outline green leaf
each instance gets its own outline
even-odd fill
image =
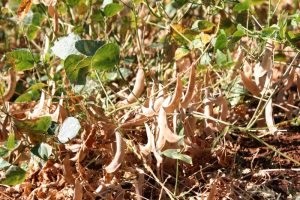
[[[225,64],[227,62],[227,58],[226,54],[225,54],[221,51],[217,49],[216,56],[216,63],[219,65]]]
[[[288,58],[287,57],[283,52],[279,51],[278,53],[274,55],[274,61],[283,62],[287,62]]]
[[[34,90],[38,90],[42,89],[47,86],[45,83],[38,83],[31,85],[26,91],[28,92]]]
[[[285,39],[286,38],[285,35],[287,28],[287,18],[285,14],[280,14],[278,18],[279,18],[278,23],[279,28],[280,26],[279,35],[281,39]]]
[[[48,129],[51,125],[51,117],[49,116],[43,116],[45,117],[41,117],[36,119],[18,120],[15,120],[14,123],[17,128],[22,131],[25,131],[31,133],[46,133]]]
[[[235,24],[230,18],[226,17],[222,17],[221,20],[219,29],[221,30],[223,29],[227,36],[228,35],[232,35],[237,29],[236,25]]]
[[[279,26],[274,24],[274,25],[271,26],[263,29],[262,32],[262,37],[272,37],[275,33],[276,32],[280,30]]]
[[[36,145],[31,149],[31,153],[40,158],[44,160],[45,161],[47,161],[50,156],[52,153],[52,147],[49,145],[45,143],[41,143]]]
[[[31,52],[27,49],[16,49],[6,54],[9,61],[15,64],[17,72],[18,71],[23,71],[32,69],[34,66],[34,58]]]
[[[286,36],[291,45],[292,45],[298,49],[300,49],[300,33],[295,32],[295,33],[291,31],[288,31],[286,34]]]
[[[214,24],[214,23],[204,20],[198,20],[194,22],[192,26],[192,30],[203,31],[208,31],[212,30],[215,25]]]
[[[218,50],[222,50],[227,47],[227,43],[228,41],[225,33],[224,30],[221,30],[220,33],[217,38],[215,42],[215,47],[214,45],[215,50],[220,49]]]
[[[192,158],[190,156],[183,154],[181,154],[179,149],[168,149],[164,151],[161,153],[167,157],[174,159],[178,159],[183,161],[187,163],[192,165]]]
[[[5,174],[5,177],[0,180],[0,184],[2,184],[12,186],[22,183],[25,180],[26,176],[26,171],[17,166],[12,165],[12,166],[9,167]]]
[[[107,5],[106,5],[104,9],[104,14],[108,17],[112,17],[118,13],[123,9],[123,5],[121,4],[115,3],[111,3]]]
[[[14,149],[15,145],[15,134],[11,132],[8,137],[6,145],[6,148],[10,151]]]
[[[15,101],[16,102],[28,102],[32,101],[37,100],[39,99],[40,93],[36,90],[32,90],[30,91],[29,91],[19,96]]]
[[[61,128],[60,129],[58,136],[58,138],[61,143],[65,143],[74,138],[75,138],[79,131],[81,127],[79,120],[73,117],[69,117],[64,120],[64,121]]]
[[[33,25],[29,25],[29,27],[27,29],[27,36],[29,40],[34,40],[36,38],[39,28],[38,27]]]
[[[6,157],[7,156],[9,152],[8,149],[4,148],[5,147],[0,147],[0,157]]]
[[[118,45],[114,43],[109,43],[104,45],[97,50],[95,54],[92,58],[91,65],[92,68],[98,70],[106,70],[114,68],[115,65],[119,63],[119,58],[120,50]]]
[[[243,11],[248,10],[250,6],[250,1],[248,0],[244,0],[243,2],[239,3],[236,4],[233,9],[234,11],[239,13]]]
[[[85,85],[86,81],[86,76],[88,72],[88,69],[90,65],[91,61],[92,58],[90,57],[82,58],[82,56],[76,55],[72,55],[68,56],[64,63],[64,67],[66,71],[67,76],[71,83],[77,85]]]
[[[1,170],[10,166],[11,166],[11,164],[5,160],[1,158],[0,159],[0,170]]]
[[[89,40],[80,40],[75,43],[75,45],[76,49],[81,53],[87,56],[93,56],[98,49],[105,44],[103,41]]]
[[[70,6],[74,6],[78,4],[79,4],[80,0],[67,0],[67,2],[69,5]]]
[[[189,54],[190,50],[186,48],[182,47],[180,47],[176,49],[175,54],[175,59],[176,61],[180,59]]]

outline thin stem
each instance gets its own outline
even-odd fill
[[[94,70],[97,78],[104,93],[105,93],[106,97],[112,106],[114,110],[116,109],[114,104],[111,100],[104,87],[98,73],[96,70]]]
[[[175,183],[174,196],[176,196],[177,189],[178,185],[179,169],[179,162],[177,158],[176,163],[176,176]]]

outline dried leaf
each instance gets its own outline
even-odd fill
[[[253,82],[251,77],[252,75],[252,71],[251,66],[250,66],[247,64],[245,64],[243,69],[245,69],[240,73],[243,84],[248,91],[252,93],[252,94],[256,96],[260,96],[260,91],[257,85]]]
[[[267,103],[265,109],[265,115],[266,123],[270,132],[273,134],[277,131],[277,129],[274,122],[273,116],[272,101],[272,97]]]
[[[163,86],[161,85],[159,85],[159,91],[160,91],[157,96],[156,100],[155,100],[153,108],[154,108],[155,113],[157,113],[160,109],[164,101],[164,93]]]
[[[137,116],[137,117],[129,121],[125,122],[118,127],[121,128],[131,128],[137,126],[139,126],[144,125],[142,124],[148,120],[148,117],[144,116],[140,117],[141,116]]]
[[[31,7],[32,3],[32,0],[22,0],[19,7],[17,11],[17,14],[20,20],[24,20],[23,19],[29,11]]]
[[[166,113],[170,113],[174,111],[178,106],[180,102],[180,100],[182,93],[182,82],[179,75],[178,77],[177,75],[177,78],[176,87],[171,101],[168,105],[164,106],[163,104],[163,107]]]
[[[215,200],[216,199],[217,191],[217,185],[218,179],[216,179],[212,185],[210,191],[210,192],[207,198],[205,199],[208,200]]]
[[[179,141],[182,137],[173,133],[168,126],[167,117],[167,112],[166,114],[165,109],[161,108],[163,109],[160,109],[158,117],[158,124],[159,132],[163,134],[164,138],[169,142],[171,143],[175,143]]]
[[[150,154],[152,149],[152,142],[151,142],[154,138],[154,137],[150,128],[146,122],[145,124],[144,122],[147,136],[147,144],[144,146],[140,145],[141,153],[142,153],[146,156]]]
[[[75,181],[74,195],[73,200],[82,200],[83,198],[83,188],[79,179],[78,177]]]
[[[70,163],[70,157],[68,153],[63,160],[63,172],[66,182],[73,185],[75,182],[72,172],[71,166]]]
[[[49,15],[53,18],[53,22],[54,32],[57,33],[59,28],[58,18],[58,14],[56,10],[53,5],[50,4],[48,8]]]
[[[142,200],[143,194],[143,187],[145,183],[144,173],[141,169],[137,169],[138,173],[138,177],[136,181],[135,180],[135,185],[136,199],[138,200]]]

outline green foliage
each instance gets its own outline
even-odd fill
[[[42,159],[42,160],[47,161],[48,159],[52,153],[52,147],[49,145],[45,143],[40,143],[36,145],[32,148],[31,149],[31,153],[36,156]]]
[[[100,70],[106,70],[114,68],[119,62],[119,57],[120,51],[119,46],[115,43],[109,43],[104,45],[97,50],[95,54],[92,58],[91,62],[91,66],[93,69]]]
[[[123,9],[123,5],[121,4],[115,3],[111,3],[107,5],[106,5],[104,9],[104,14],[108,17],[112,17],[118,13]]]
[[[47,116],[46,116],[35,119],[17,120],[17,118],[14,122],[15,126],[20,130],[25,131],[29,133],[46,133],[48,129],[51,125],[51,117]]]
[[[214,48],[216,52],[216,50],[222,50],[226,48],[227,46],[227,42],[228,42],[226,34],[224,31],[225,30],[221,30],[219,34],[216,39]]]
[[[10,133],[8,138],[7,141],[6,146],[9,151],[13,150],[15,147],[15,134],[14,133]]]
[[[234,6],[233,10],[237,12],[241,12],[249,9],[250,5],[250,0],[244,0],[243,2],[239,3],[238,3]]]
[[[36,100],[40,99],[39,98],[40,94],[38,90],[32,90],[30,91],[29,91],[19,96],[15,101],[16,102],[28,102]]]
[[[17,166],[12,165],[6,170],[5,174],[5,178],[4,178],[0,180],[0,184],[8,185],[9,186],[13,186],[21,183],[25,180],[26,176],[26,171]]]
[[[189,54],[190,50],[186,48],[182,47],[178,48],[177,49],[175,52],[175,60],[180,60],[180,59],[188,54]]]
[[[29,70],[33,68],[34,66],[35,61],[33,56],[32,52],[31,52],[27,49],[16,49],[6,54],[6,55],[10,62],[11,62],[16,65],[16,70],[21,71]]]
[[[204,20],[198,20],[194,22],[192,26],[193,31],[194,30],[201,31],[209,31],[213,29],[215,25],[211,22]]]
[[[185,162],[191,165],[192,165],[192,158],[190,156],[180,153],[180,149],[168,149],[164,151],[161,153],[167,157],[174,159],[177,159]]]
[[[76,41],[75,46],[78,51],[83,54],[87,56],[93,56],[98,49],[105,44],[105,43],[101,41],[91,40],[78,40],[80,41]]]
[[[91,61],[91,57],[82,58],[84,57],[77,55],[71,55],[67,57],[64,63],[64,67],[68,78],[72,84],[80,85],[84,85],[86,81],[86,76],[88,72],[88,69],[90,65]]]

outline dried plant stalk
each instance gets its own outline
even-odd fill
[[[209,117],[212,117],[213,115],[213,107],[211,103],[209,103],[209,100],[211,96],[209,89],[209,82],[210,78],[209,75],[209,71],[206,72],[205,81],[205,88],[204,93],[205,99],[203,100],[204,106],[204,114]],[[205,119],[205,129],[207,130],[208,134],[212,134],[213,132],[214,122],[212,121],[213,120]]]
[[[193,96],[194,91],[195,87],[196,79],[196,71],[194,66],[192,64],[190,71],[191,69],[187,91],[181,103],[181,105],[183,108],[187,108]]]
[[[272,98],[270,98],[270,99],[267,103],[265,109],[265,115],[266,123],[270,132],[273,133],[274,133],[278,130],[277,129],[274,122],[273,115],[272,102]]]
[[[78,177],[75,181],[75,185],[74,194],[73,200],[82,200],[83,198],[83,188],[80,182],[79,178]]]
[[[115,155],[113,159],[109,165],[105,167],[106,172],[108,173],[112,173],[116,171],[120,166],[124,158],[125,154],[126,144],[121,135],[118,131],[115,132],[116,142],[116,151]]]
[[[228,107],[226,98],[224,96],[220,96],[217,100],[218,105],[221,106],[222,106],[222,108],[220,116],[220,120],[222,121],[226,121],[228,114]],[[221,123],[218,128],[220,130],[222,130],[225,126],[226,125]]]

